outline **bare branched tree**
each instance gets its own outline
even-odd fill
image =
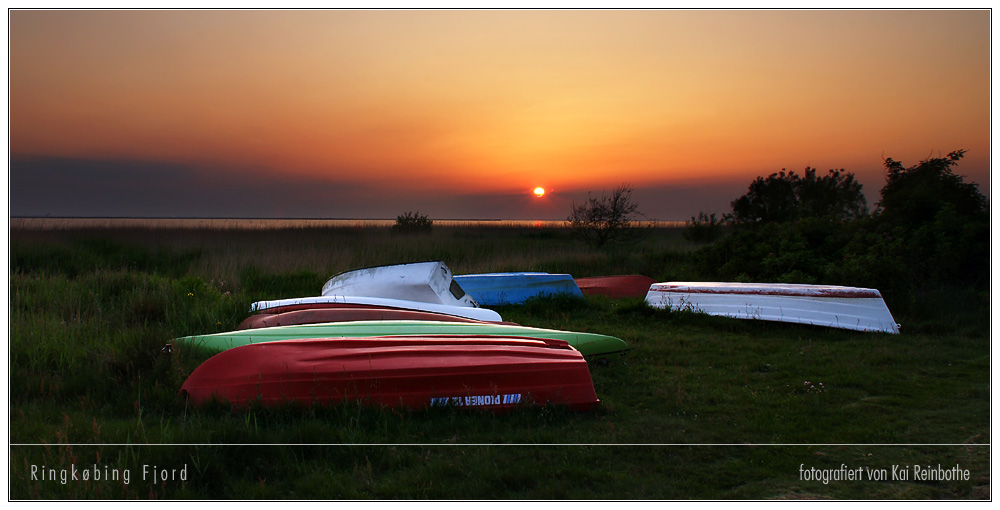
[[[639,215],[638,205],[631,197],[633,189],[628,183],[619,186],[609,194],[602,192],[601,197],[588,196],[588,201],[578,205],[574,202],[572,206],[572,211],[568,219],[570,226],[576,230],[587,242],[596,247],[602,247],[613,240],[620,239],[631,233],[635,219]]]

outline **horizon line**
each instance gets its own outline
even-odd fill
[[[96,216],[88,215],[84,216],[46,215],[9,215],[7,219],[113,219],[136,220],[279,220],[328,221],[396,221],[396,217],[373,218],[347,217],[307,217],[263,216],[258,217],[240,216]],[[467,218],[445,217],[440,218],[428,217],[433,221],[459,221],[482,222],[528,222],[535,221],[558,222],[568,222],[568,219],[541,218],[522,219],[510,218]],[[633,221],[639,223],[685,223],[689,220],[638,219]]]

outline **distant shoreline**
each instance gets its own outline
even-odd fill
[[[396,218],[342,218],[320,217],[238,217],[216,216],[64,216],[48,215],[44,216],[30,215],[11,215],[8,219],[52,219],[61,220],[65,219],[74,220],[262,220],[295,221],[299,220],[308,221],[395,221]],[[430,218],[434,221],[465,221],[488,222],[524,221],[566,221],[558,219],[498,219],[466,218]]]
[[[333,228],[390,227],[395,224],[396,219],[293,218],[231,218],[165,217],[49,217],[11,216],[10,229],[35,230],[68,230],[84,228],[211,229],[236,230],[255,230],[289,228]],[[492,219],[433,219],[434,225],[442,227],[495,227],[518,228],[570,228],[567,220],[514,220]],[[683,227],[688,223],[684,221],[650,221],[636,221],[639,226],[666,228]]]
[[[318,217],[231,217],[221,216],[217,217],[207,216],[60,216],[10,215],[8,219],[42,219],[65,220],[265,220],[288,221],[394,221],[397,218],[340,218]],[[434,221],[490,222],[528,222],[535,221],[554,222],[567,221],[560,219],[546,219],[542,218],[528,219],[463,218],[429,218]],[[641,222],[668,223],[685,223],[685,220],[646,220]]]

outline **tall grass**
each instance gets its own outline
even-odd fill
[[[679,229],[654,229],[637,244],[594,252],[561,229],[437,227],[427,235],[394,235],[386,228],[298,229],[267,231],[225,231],[125,229],[46,232],[14,230],[11,235],[10,403],[11,479],[12,499],[226,498],[469,499],[989,498],[989,336],[983,329],[900,315],[899,322],[925,320],[920,330],[896,336],[732,320],[650,309],[639,299],[544,299],[498,309],[505,319],[526,325],[603,333],[623,338],[632,351],[609,365],[593,364],[590,371],[602,406],[590,413],[574,413],[558,408],[523,409],[504,415],[449,409],[403,412],[348,403],[323,408],[233,409],[221,405],[192,408],[177,396],[181,383],[204,358],[179,349],[165,353],[164,346],[178,336],[234,329],[253,300],[317,295],[328,275],[355,267],[441,259],[457,273],[538,270],[585,276],[638,273],[662,280],[699,278]],[[972,469],[972,480],[935,483],[909,481],[824,484],[800,480],[798,467],[889,466],[932,462]],[[132,483],[63,483],[31,479],[31,466],[68,467],[72,465],[130,469]],[[141,479],[144,465],[188,468],[188,480],[157,483]],[[974,296],[967,302],[988,317],[988,307]]]

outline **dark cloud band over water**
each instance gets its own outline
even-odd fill
[[[13,157],[10,171],[10,215],[16,216],[89,217],[208,217],[231,218],[390,218],[407,211],[417,211],[441,219],[565,219],[573,203],[587,200],[587,190],[555,191],[541,199],[525,194],[462,194],[433,190],[404,193],[373,183],[336,182],[303,177],[283,177],[280,173],[230,169],[212,170],[178,163],[31,157]],[[729,201],[744,191],[746,183],[714,183],[699,185],[636,188],[633,195],[646,218],[658,220],[685,220],[701,210],[722,213],[728,211]],[[598,196],[602,190],[591,190]]]

